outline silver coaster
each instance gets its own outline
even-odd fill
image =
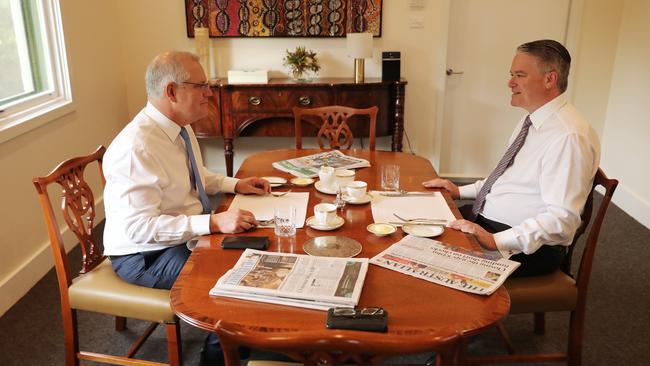
[[[303,250],[308,254],[314,256],[337,257],[353,257],[357,255],[361,252],[362,248],[361,244],[355,240],[347,237],[339,236],[322,236],[309,239],[303,245]]]

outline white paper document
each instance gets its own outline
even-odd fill
[[[306,217],[307,207],[309,196],[309,192],[290,192],[285,195],[278,197],[271,195],[247,195],[237,194],[230,205],[229,210],[242,209],[247,210],[252,212],[257,220],[271,220],[274,216],[274,208],[292,206],[296,207],[296,228],[300,228],[304,227]],[[273,227],[273,225],[260,226],[263,227]]]
[[[433,195],[401,195],[392,197],[381,195],[382,191],[371,191],[372,196],[371,207],[373,218],[375,223],[387,223],[402,222],[396,217],[399,216],[407,220],[412,219],[420,219],[445,220],[447,224],[456,219],[444,198],[440,192],[433,192]]]

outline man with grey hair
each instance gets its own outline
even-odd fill
[[[509,148],[488,178],[460,187],[445,179],[436,178],[422,183],[425,187],[446,189],[454,199],[475,199],[475,204],[459,208],[465,219],[452,222],[449,227],[474,235],[484,248],[501,251],[502,255],[522,264],[512,276],[531,276],[549,273],[559,268],[581,220],[580,215],[590,190],[600,160],[600,146],[597,135],[583,116],[566,99],[565,92],[567,88],[571,57],[563,45],[553,40],[539,40],[519,45],[510,70],[511,105],[525,109],[529,114],[520,121],[510,139]]]
[[[197,56],[190,53],[170,51],[157,55],[148,67],[145,75],[148,103],[114,139],[107,150],[103,160],[103,171],[106,181],[104,196],[106,219],[104,234],[104,253],[109,256],[116,274],[128,282],[148,287],[170,289],[190,254],[187,243],[191,238],[216,232],[237,233],[256,227],[257,222],[252,212],[241,210],[213,213],[207,195],[222,192],[250,194],[265,194],[271,191],[267,180],[254,177],[239,179],[222,176],[211,172],[203,166],[200,149],[190,124],[208,116],[210,105],[209,98],[212,94]],[[217,364],[221,355],[216,338],[207,341],[213,346],[208,358]]]

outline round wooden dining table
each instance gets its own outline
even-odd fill
[[[354,353],[367,352],[372,362],[395,355],[437,351],[442,365],[454,365],[459,356],[460,338],[478,333],[500,321],[508,313],[510,302],[507,291],[502,287],[489,296],[472,294],[449,288],[374,265],[369,266],[358,307],[383,307],[388,313],[388,332],[382,333],[327,329],[325,325],[327,312],[322,311],[221,297],[210,296],[209,292],[219,278],[236,263],[243,250],[224,250],[219,247],[224,235],[214,234],[200,239],[171,291],[171,301],[174,312],[185,322],[205,330],[218,332],[218,327],[233,326],[232,332],[254,341],[246,346],[276,349],[274,342],[312,342]],[[295,238],[276,238],[272,229],[255,229],[238,235],[268,236],[271,244],[268,250],[304,254],[302,245],[311,238],[328,235],[344,236],[362,243],[362,251],[356,257],[369,259],[401,239],[405,234],[399,229],[393,234],[381,237],[373,234],[366,229],[373,221],[371,205],[348,205],[338,214],[345,219],[345,225],[333,231],[319,231],[306,226],[297,230]],[[359,150],[342,150],[344,154],[369,160],[371,167],[357,169],[355,179],[367,182],[369,190],[381,190],[380,168],[386,164],[400,165],[400,188],[411,191],[426,191],[421,182],[437,177],[434,168],[427,159],[415,155],[398,152]],[[261,152],[248,157],[242,164],[236,176],[240,178],[254,176],[279,176],[289,179],[293,177],[272,167],[273,162],[318,153],[322,150],[301,150],[288,149]],[[475,239],[448,227],[436,240],[451,245],[481,250]],[[318,192],[313,185],[305,187],[290,187],[293,192],[309,192],[307,214],[312,213],[314,205],[323,202],[334,202],[335,196]],[[234,196],[225,195],[216,211],[227,210]],[[455,217],[461,217],[449,195],[442,192]],[[226,363],[235,362],[236,352],[226,352]]]

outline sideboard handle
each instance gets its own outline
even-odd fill
[[[249,99],[249,103],[252,105],[256,106],[260,105],[262,101],[260,96],[251,96]]]
[[[307,106],[311,104],[311,98],[308,96],[303,96],[299,97],[299,103],[304,106]]]

